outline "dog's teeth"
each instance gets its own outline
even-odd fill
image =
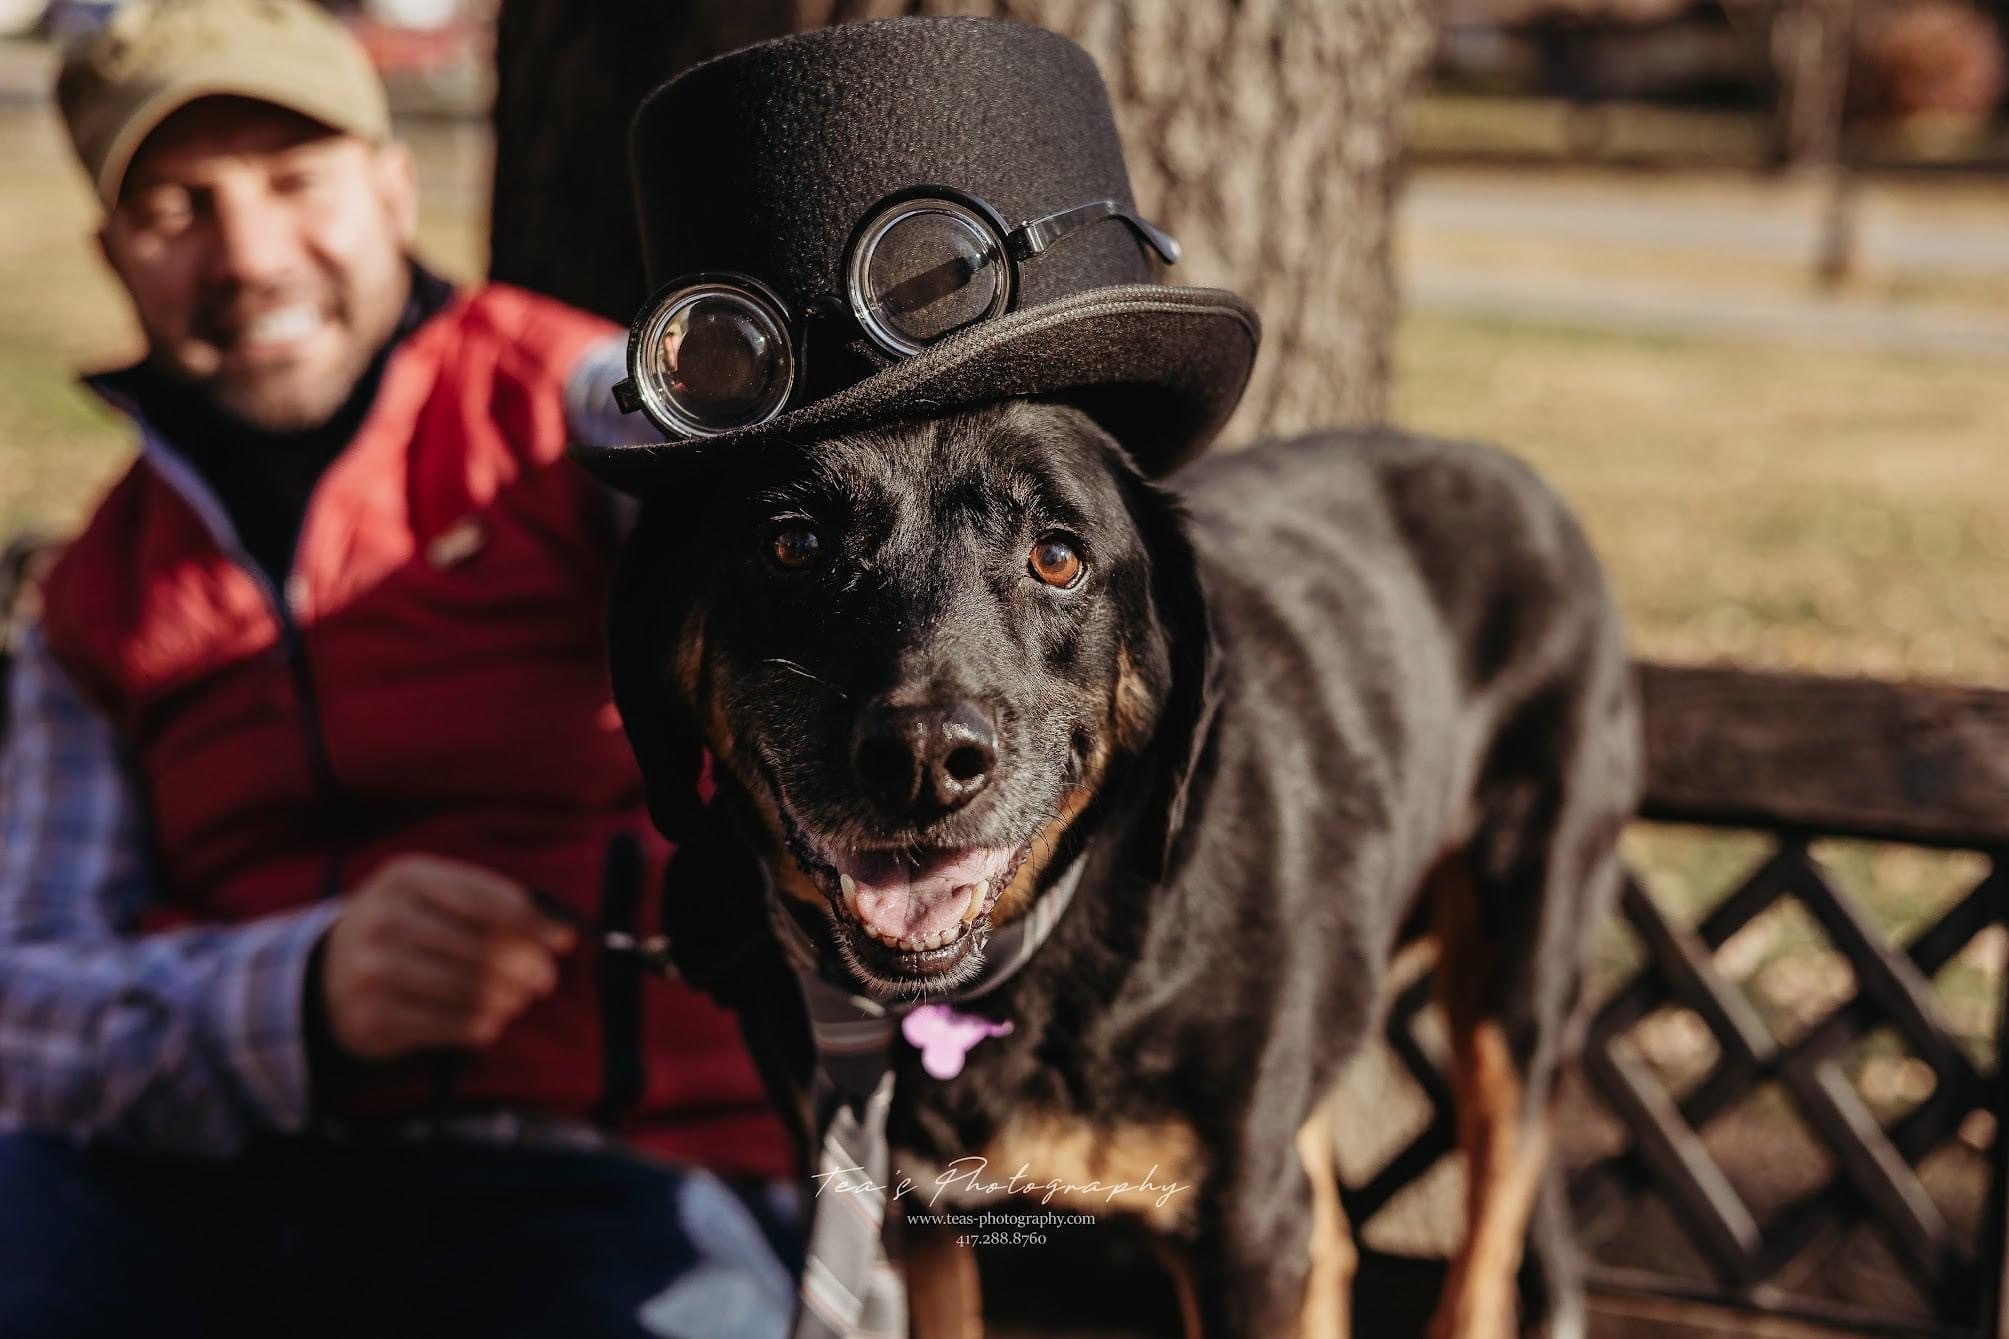
[[[900,936],[887,933],[870,926],[865,926],[866,932],[876,941],[895,950],[912,953],[930,951],[944,947],[956,941],[961,933],[961,925],[920,935]]]
[[[983,911],[989,883],[986,879],[968,887],[969,899],[961,919],[965,923],[973,922]]]
[[[917,936],[891,937],[875,933],[875,937],[888,946],[903,952],[913,953],[931,951],[945,946],[955,940],[957,932],[952,929]]]
[[[858,901],[855,881],[847,874],[840,873],[840,892],[846,910],[855,917],[858,913]]]

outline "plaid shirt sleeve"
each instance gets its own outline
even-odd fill
[[[298,1130],[310,1114],[301,1000],[309,954],[339,908],[333,902],[229,927],[203,926],[138,936],[129,930],[151,893],[140,805],[109,724],[81,697],[32,625],[22,638],[10,678],[9,729],[0,746],[0,1130],[35,1130],[189,1155],[227,1155],[261,1130]]]
[[[662,436],[644,415],[621,412],[614,399],[612,387],[627,376],[625,336],[616,333],[596,342],[581,356],[568,377],[564,391],[565,417],[572,442],[606,446],[650,441]],[[611,507],[616,537],[625,537],[632,529],[640,506],[634,498],[609,487],[605,491]]]
[[[571,440],[599,446],[652,441],[661,435],[644,415],[623,413],[614,400],[613,387],[627,376],[625,335],[611,334],[589,345],[572,366],[564,387],[565,417]]]

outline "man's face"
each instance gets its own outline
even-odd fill
[[[149,136],[131,163],[121,197],[99,234],[105,256],[129,292],[156,366],[206,392],[223,412],[266,431],[299,431],[323,424],[339,407],[396,325],[410,286],[405,257],[415,229],[416,195],[411,158],[403,146],[369,144],[268,104],[233,98],[205,98],[178,111]]]

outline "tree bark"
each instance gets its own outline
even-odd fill
[[[1777,6],[1772,28],[1772,60],[1779,93],[1775,117],[1776,152],[1781,161],[1831,167],[1841,159],[1854,31],[1855,0],[1785,0]]]
[[[695,0],[675,5],[637,0],[504,0],[499,28],[492,274],[627,321],[645,295],[627,178],[626,123],[633,106],[657,83],[699,59],[762,38],[845,20],[909,13],[979,13],[1030,21],[1067,34],[1093,53],[1110,85],[1140,206],[1182,241],[1187,256],[1168,277],[1177,283],[1229,287],[1255,303],[1265,322],[1264,351],[1228,437],[1243,440],[1333,425],[1377,422],[1385,415],[1396,301],[1391,242],[1406,95],[1430,48],[1435,0]]]

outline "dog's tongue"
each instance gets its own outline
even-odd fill
[[[854,853],[840,868],[855,882],[855,912],[865,927],[891,939],[924,936],[955,928],[974,899],[984,895],[975,885],[989,886],[1007,871],[1012,853],[1009,848],[978,848],[912,854],[898,851],[870,851]]]

